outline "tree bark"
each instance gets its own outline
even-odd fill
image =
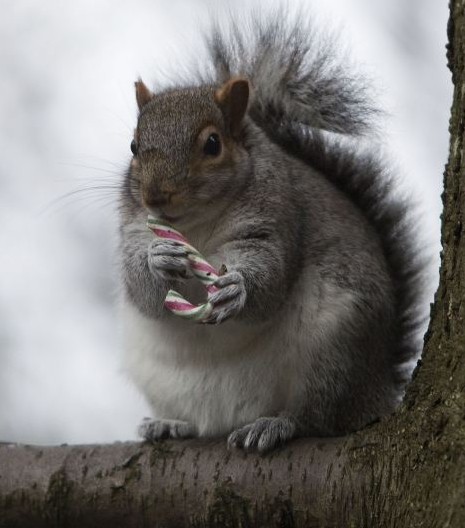
[[[181,527],[185,526],[206,527],[341,526],[339,511],[350,507],[350,500],[340,493],[340,482],[350,482],[341,473],[346,461],[346,451],[351,439],[317,440],[299,440],[283,450],[264,457],[226,450],[225,439],[214,441],[168,441],[155,446],[127,443],[104,446],[37,447],[4,445],[0,449],[0,527],[59,527]],[[342,501],[341,508],[334,506]]]
[[[465,203],[464,175],[465,83],[465,0],[453,0],[451,4],[448,57],[455,88],[450,126],[451,139],[449,160],[444,177],[442,232],[443,249],[439,289],[436,296],[422,359],[402,405],[394,415],[347,438],[298,440],[281,450],[266,456],[226,450],[225,441],[170,441],[154,446],[126,443],[107,446],[39,447],[0,444],[0,527],[137,527],[141,526],[162,527],[294,527],[465,527],[465,238],[463,234]]]

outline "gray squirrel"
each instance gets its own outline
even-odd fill
[[[135,83],[139,115],[131,147],[133,157],[121,188],[120,221],[123,292],[122,309],[125,367],[153,409],[153,419],[143,420],[138,433],[149,442],[165,438],[228,436],[228,446],[267,452],[297,436],[330,436],[351,433],[393,411],[400,400],[409,374],[404,365],[419,354],[420,303],[424,266],[416,247],[409,203],[394,196],[395,181],[377,155],[357,143],[360,136],[369,134],[376,111],[363,84],[327,43],[317,46],[314,32],[300,20],[294,23],[278,18],[243,28],[233,24],[231,30],[213,28],[207,40],[212,69],[192,83],[152,93],[141,80]],[[191,276],[186,250],[177,243],[157,238],[145,227],[148,213],[170,222],[218,269],[225,271],[215,283],[219,290],[209,298],[214,308],[208,320],[200,324],[177,318],[162,307],[168,290],[175,289],[192,302],[205,301],[205,289]]]

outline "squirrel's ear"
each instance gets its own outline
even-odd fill
[[[139,110],[153,98],[153,94],[147,87],[144,83],[140,77],[135,83],[136,95],[136,99],[138,106]]]
[[[241,122],[247,110],[249,100],[250,88],[248,79],[236,77],[229,80],[220,88],[215,92],[215,100],[220,107],[225,117],[226,122],[230,128],[231,132],[233,135],[239,132]]]

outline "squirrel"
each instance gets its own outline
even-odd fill
[[[349,434],[392,412],[400,402],[410,373],[405,365],[420,353],[422,259],[417,247],[409,201],[395,196],[396,180],[374,149],[362,147],[359,138],[370,135],[377,111],[362,80],[342,61],[338,64],[334,46],[315,44],[315,32],[300,19],[293,23],[277,17],[244,30],[236,24],[229,30],[214,25],[206,41],[212,65],[208,73],[191,82],[153,93],[140,79],[135,84],[139,113],[131,149],[133,156],[120,190],[120,246],[122,277],[122,319],[126,369],[153,409],[153,419],[144,419],[138,432],[147,442],[168,438],[227,436],[228,446],[265,452],[300,436],[333,436]],[[145,225],[148,213],[171,223],[218,269],[224,268],[209,299],[213,309],[205,325],[180,319],[162,308],[168,290],[174,289],[193,302],[205,300],[205,290],[191,275],[186,250],[174,241],[155,238]]]

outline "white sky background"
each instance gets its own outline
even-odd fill
[[[4,5],[0,25],[0,440],[35,443],[98,442],[134,438],[135,425],[149,412],[142,399],[118,371],[118,325],[116,315],[116,246],[115,187],[130,157],[129,146],[136,117],[133,83],[139,74],[153,87],[158,70],[174,71],[200,52],[198,29],[213,6],[221,14],[233,4],[236,8],[260,5],[260,1],[167,0],[81,0],[74,2],[22,0]],[[449,108],[451,100],[451,78],[445,64],[447,2],[435,0],[338,0],[303,2],[289,0],[289,4],[314,4],[314,12],[322,12],[327,24],[344,25],[344,40],[375,82],[383,107],[391,114],[383,133],[388,150],[428,214],[423,229],[433,247],[439,248],[439,218],[443,167],[447,157]],[[102,185],[108,188],[79,194],[51,203],[73,189]]]

